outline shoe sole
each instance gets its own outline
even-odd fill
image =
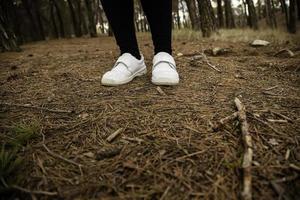
[[[101,84],[105,86],[117,86],[126,84],[130,82],[136,77],[138,77],[146,74],[147,72],[146,66],[145,68],[143,68],[132,75],[125,80],[121,82],[116,83],[106,82],[101,81]]]
[[[177,81],[171,81],[167,79],[153,80],[152,78],[151,82],[155,85],[166,86],[174,86],[179,84],[179,80]]]

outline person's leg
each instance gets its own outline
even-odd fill
[[[133,0],[101,0],[102,5],[105,13],[114,33],[115,38],[122,54],[125,53],[129,53],[136,57],[137,59],[141,59],[138,46],[135,32],[134,19],[134,7]]]
[[[172,52],[172,48],[171,44],[172,36],[172,0],[141,0],[142,6],[150,26],[152,37],[153,42],[155,49],[155,54],[159,53],[160,52],[165,52],[170,54],[171,56]]]
[[[174,59],[172,56],[172,4],[172,0],[141,0],[142,5],[147,18],[149,23],[152,36],[153,43],[155,48],[155,55],[153,59],[152,76],[152,83],[159,85],[175,85],[179,83],[179,76],[176,70],[176,64]]]
[[[143,56],[140,55],[139,51],[135,32],[134,19],[134,7],[133,0],[101,0],[106,15],[114,33],[116,40],[121,52],[121,55],[116,62],[113,68],[102,76],[101,83],[108,86],[115,86],[125,84],[133,80],[135,77],[143,75],[147,73],[146,67]]]

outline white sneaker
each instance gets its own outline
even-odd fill
[[[125,84],[133,80],[135,77],[143,75],[147,72],[145,63],[144,62],[144,58],[142,55],[140,60],[137,59],[129,53],[124,53],[119,57],[114,66],[112,69],[104,74],[101,81],[102,85],[111,86],[115,86]]]
[[[176,70],[176,66],[174,58],[169,54],[165,52],[160,52],[155,55],[153,59],[152,78],[152,83],[156,85],[177,85],[179,82],[179,76]]]

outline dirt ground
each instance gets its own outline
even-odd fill
[[[100,76],[111,67],[119,54],[113,38],[106,37],[58,40],[33,43],[22,46],[24,51],[17,53],[0,53],[1,99],[1,143],[8,142],[13,125],[36,123],[41,127],[38,136],[27,143],[17,154],[25,160],[16,174],[22,177],[17,186],[31,191],[11,190],[5,195],[22,199],[203,199],[239,199],[241,195],[243,175],[241,166],[244,149],[238,120],[232,120],[217,131],[212,131],[211,124],[235,112],[234,98],[238,97],[246,107],[248,121],[253,142],[252,191],[253,199],[300,199],[300,181],[299,177],[300,163],[300,46],[288,44],[282,45],[271,44],[265,47],[255,48],[246,43],[215,42],[210,40],[196,41],[175,40],[174,45],[174,53],[181,79],[180,85],[173,87],[158,87],[150,83],[151,73],[152,45],[149,36],[139,36],[141,50],[145,56],[148,69],[147,75],[136,79],[129,84],[117,87],[105,87],[100,85]],[[230,50],[223,55],[213,56],[207,50],[214,47],[226,48]],[[274,56],[281,48],[290,48],[296,55],[291,58],[285,54]],[[204,49],[210,62],[222,71],[220,73],[211,68],[200,55]],[[121,134],[109,143],[106,138],[118,130]]]

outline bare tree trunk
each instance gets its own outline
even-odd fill
[[[105,34],[103,33],[105,33],[105,29],[103,15],[103,11],[99,1],[100,0],[96,0],[96,10],[97,16],[96,14],[97,21],[96,19],[97,24],[99,21],[101,33]]]
[[[289,19],[287,6],[285,0],[280,0],[281,7],[283,12],[284,12],[285,16],[286,25],[287,29],[289,28],[288,23],[289,25]]]
[[[231,0],[224,0],[225,12],[225,19],[226,27],[229,28],[235,28],[235,21],[233,15],[232,5]]]
[[[189,15],[191,23],[192,28],[195,30],[199,30],[200,26],[199,28],[197,13],[195,12],[197,11],[196,6],[195,0],[185,0],[186,2]]]
[[[82,7],[81,0],[75,0],[76,4],[77,11],[78,23],[81,29],[81,30],[84,35],[88,34],[88,30],[86,22],[84,15],[84,13],[82,11]]]
[[[258,19],[262,19],[261,11],[262,13],[262,7],[261,0],[258,0],[257,3],[257,13]]]
[[[61,13],[61,11],[56,1],[57,0],[53,0],[53,1],[55,8],[59,24],[60,30],[60,36],[63,38],[65,38],[65,34],[64,25]]]
[[[258,28],[258,21],[256,12],[255,7],[253,1],[254,0],[246,0],[248,6],[248,10],[250,23],[250,27],[254,29],[255,30],[259,29]]]
[[[54,35],[55,38],[59,38],[59,35],[57,26],[55,20],[54,5],[54,4],[53,0],[51,0],[49,1],[50,9],[50,15],[53,27]]]
[[[289,21],[288,30],[290,33],[294,33],[295,35],[296,31],[296,0],[290,0],[289,5],[290,3],[289,8]]]
[[[225,27],[224,26],[224,18],[223,13],[222,0],[217,0],[217,10],[218,24],[219,28]]]
[[[82,36],[81,27],[78,23],[75,12],[74,7],[74,5],[73,5],[71,0],[67,0],[69,7],[71,15],[73,25],[74,31],[76,37],[80,37]]]
[[[272,0],[266,0],[265,2],[266,6],[265,4],[266,8],[266,19],[267,25],[273,29],[277,27],[276,19],[274,11],[273,2],[270,1]]]
[[[89,26],[88,24],[90,35],[91,37],[95,37],[97,36],[96,31],[96,26],[93,13],[94,13],[93,10],[92,4],[91,0],[85,0],[85,2],[87,10],[88,17],[89,23],[88,22]]]
[[[21,51],[17,43],[17,38],[13,30],[12,24],[11,22],[11,18],[10,14],[14,8],[13,9],[13,5],[11,1],[1,1],[0,4],[0,51]]]
[[[296,0],[297,6],[297,17],[300,22],[300,1],[298,0]]]
[[[40,11],[39,7],[40,8],[39,2],[38,0],[34,0],[33,7],[34,5],[34,11],[37,19],[37,23],[39,28],[40,36],[42,40],[45,40],[46,36],[45,38],[45,34],[43,24],[41,18]]]
[[[212,14],[210,8],[211,4],[210,0],[197,0],[198,2],[199,13],[200,13],[201,28],[203,36],[204,37],[210,37],[214,29],[214,22],[213,22],[211,14]]]
[[[24,6],[30,20],[31,28],[30,27],[31,35],[34,37],[31,39],[36,40],[41,40],[42,38],[39,33],[39,29],[35,21],[34,15],[33,14],[31,10],[31,3],[33,3],[29,0],[22,0],[22,2]]]

